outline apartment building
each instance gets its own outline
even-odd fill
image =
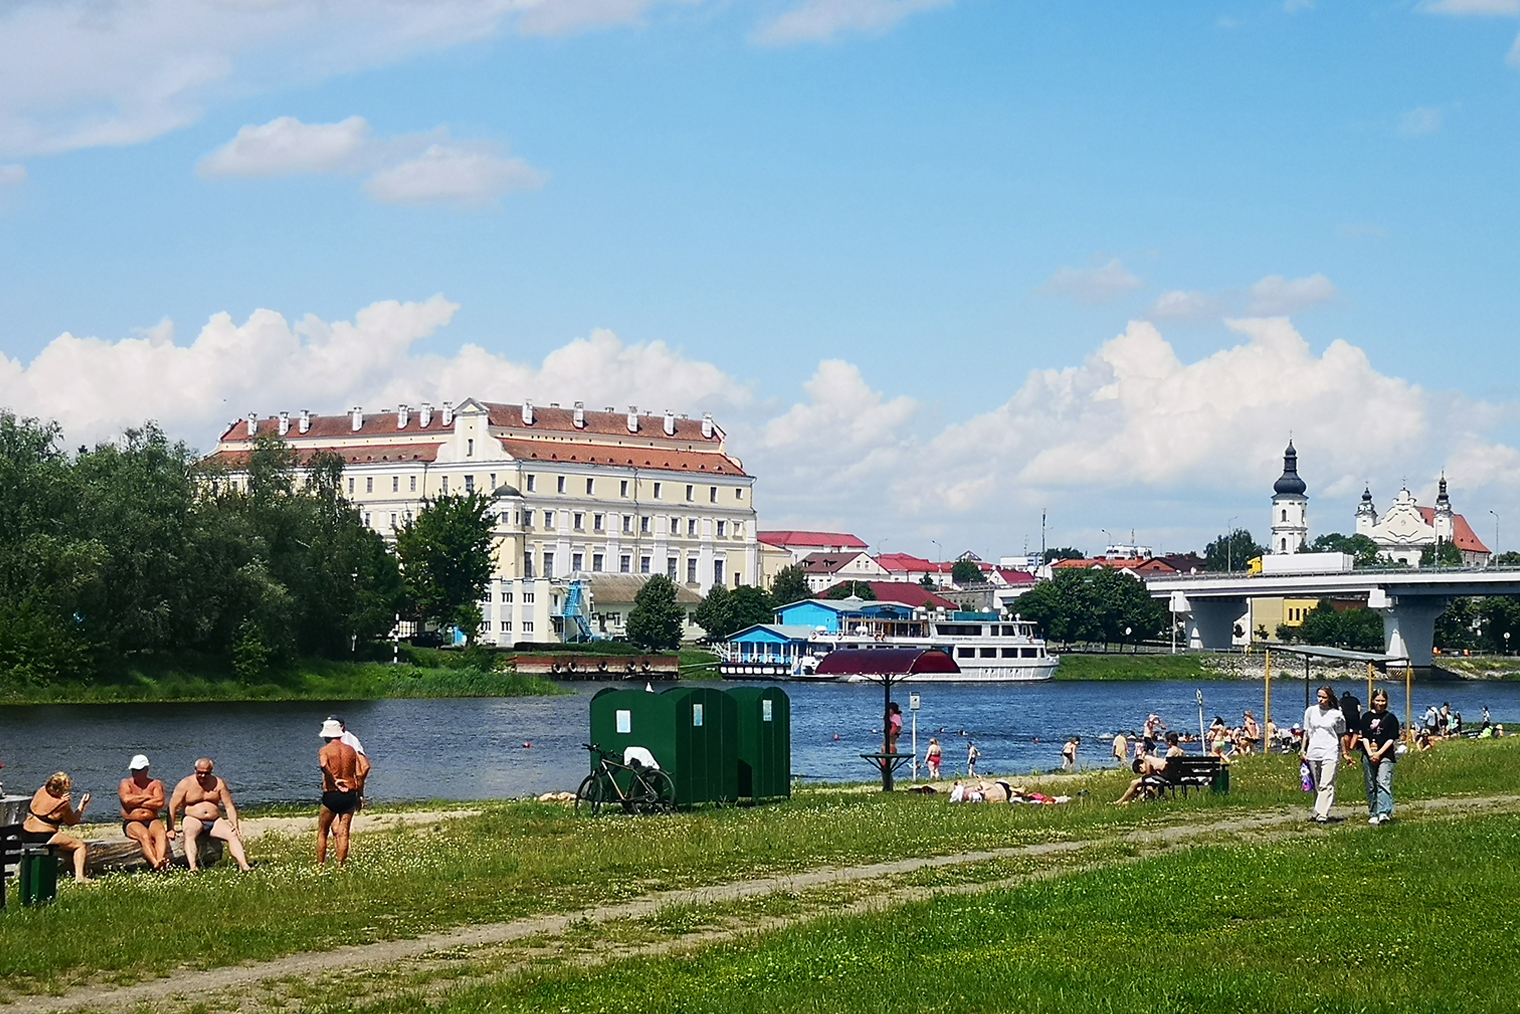
[[[500,643],[562,640],[569,613],[594,614],[587,582],[574,590],[571,583],[594,574],[666,575],[697,596],[719,583],[731,588],[759,582],[759,561],[752,477],[726,448],[726,435],[709,414],[695,420],[672,413],[589,411],[578,401],[573,407],[494,404],[470,398],[459,404],[405,406],[368,414],[360,406],[343,415],[281,414],[261,418],[252,412],[225,430],[212,457],[229,466],[229,481],[240,482],[238,471],[260,433],[276,433],[295,449],[303,462],[321,450],[343,457],[345,490],[367,525],[388,538],[420,509],[424,498],[451,493],[487,491],[496,504],[495,569],[488,600],[481,603],[487,624],[482,639]]]

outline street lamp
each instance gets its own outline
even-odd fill
[[[1498,548],[1499,540],[1499,517],[1495,511],[1491,509],[1487,511],[1495,517],[1495,528],[1494,545],[1492,549],[1492,553],[1495,557],[1499,552]]]
[[[942,550],[937,540],[930,539],[931,544],[935,547],[935,553],[936,559],[932,561],[935,565],[936,578],[935,581],[936,585],[942,585],[943,583],[938,575],[941,575],[940,566],[941,560],[937,559],[942,556]]]
[[[1505,650],[1505,654],[1509,655],[1509,646],[1511,635],[1510,631],[1504,631]]]
[[[1108,544],[1111,540],[1111,536],[1109,535],[1108,531],[1104,529],[1100,529],[1100,533],[1103,534],[1105,543],[1104,548],[1104,554],[1107,555]]]

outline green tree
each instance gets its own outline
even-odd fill
[[[1450,540],[1439,540],[1435,546],[1427,546],[1422,550],[1420,563],[1421,567],[1460,567],[1462,563],[1461,551]]]
[[[812,593],[808,585],[805,573],[801,567],[794,564],[780,569],[776,574],[770,591],[774,606],[778,608],[795,602],[804,601],[812,597]]]
[[[932,577],[926,573],[920,579],[918,583],[920,586],[928,590],[933,590],[938,587]]]
[[[1042,559],[1044,563],[1050,563],[1057,560],[1068,559],[1084,559],[1085,555],[1082,551],[1069,547],[1045,549]]]
[[[1336,610],[1330,601],[1324,599],[1306,614],[1302,624],[1297,627],[1279,626],[1278,633],[1281,640],[1379,653],[1385,646],[1382,616],[1378,612],[1364,608]]]
[[[1458,651],[1479,648],[1482,629],[1482,620],[1477,600],[1467,597],[1459,597],[1452,600],[1445,611],[1435,621],[1435,645],[1446,651]]]
[[[732,634],[755,624],[773,622],[774,608],[770,594],[758,587],[742,585],[730,591],[719,585],[715,585],[694,612],[693,621],[704,629],[708,641],[724,641]]]
[[[982,572],[975,562],[968,560],[957,560],[953,566],[951,576],[954,583],[959,586],[976,583],[981,583],[984,579]]]
[[[1496,555],[1492,561],[1493,565],[1509,567],[1514,566],[1520,566],[1520,552],[1514,551],[1507,551]]]
[[[665,575],[656,575],[649,578],[636,594],[634,605],[628,616],[626,632],[629,641],[647,650],[674,650],[680,646],[684,611],[677,601],[676,585]]]
[[[482,600],[492,572],[492,535],[494,527],[491,498],[483,492],[453,494],[425,500],[415,519],[401,524],[395,540],[412,613],[417,619],[459,629],[471,642],[478,633],[481,616],[477,603]]]
[[[837,583],[825,590],[822,597],[833,600],[841,600],[847,598],[854,597],[866,600],[875,600],[877,596],[869,584],[863,581],[848,580]]]
[[[1124,643],[1156,638],[1165,630],[1167,615],[1162,603],[1150,597],[1142,581],[1122,571],[1106,568],[1061,570],[1052,580],[1039,583],[1018,599],[1019,612],[1024,618],[1035,620],[1048,638],[1065,643],[1082,642]]]
[[[1205,550],[1205,570],[1214,572],[1246,570],[1251,559],[1265,555],[1267,550],[1256,542],[1249,531],[1242,528],[1235,528],[1230,532],[1216,537]]]
[[[1354,556],[1354,567],[1373,567],[1385,565],[1386,561],[1382,559],[1378,545],[1369,537],[1359,534],[1348,536],[1337,533],[1328,533],[1316,537],[1309,545],[1310,552],[1338,552]]]
[[[1491,596],[1483,599],[1477,608],[1482,624],[1482,644],[1490,651],[1506,654],[1520,650],[1520,599],[1513,596]]]

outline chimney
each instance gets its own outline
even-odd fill
[[[278,432],[281,437],[285,436],[289,432],[290,418],[288,411],[283,411],[279,413],[278,422]]]
[[[627,417],[627,428],[630,433],[637,433],[639,429],[638,414],[637,407],[630,405]]]
[[[409,421],[409,406],[402,404],[398,407],[397,416],[397,423],[398,429],[405,429]]]
[[[603,411],[610,414],[615,412],[615,406],[606,406]]]
[[[453,425],[454,415],[452,401],[444,401],[442,409],[442,425],[446,427]]]
[[[667,436],[673,436],[676,432],[676,426],[675,417],[672,411],[667,409],[664,415],[664,431]]]
[[[246,418],[246,422],[247,436],[251,438],[257,434],[258,418],[256,412],[249,412]]]
[[[432,407],[430,402],[423,402],[420,408],[420,413],[419,424],[421,428],[425,428],[430,425],[432,418]]]
[[[303,435],[309,431],[311,423],[311,414],[309,410],[303,409],[300,414],[298,426],[298,432]]]
[[[534,424],[534,408],[531,399],[524,399],[521,409],[521,419],[524,426],[531,426]]]
[[[581,429],[585,428],[586,423],[584,403],[581,401],[575,401],[573,409],[573,423],[576,428]]]
[[[353,431],[357,432],[363,427],[363,416],[362,407],[356,405],[351,411],[351,427]]]
[[[714,434],[714,425],[711,413],[703,413],[701,431],[704,439],[711,439]]]

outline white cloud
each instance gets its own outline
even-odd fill
[[[417,203],[448,202],[466,206],[491,205],[509,191],[537,188],[547,177],[520,158],[509,157],[490,145],[434,144],[416,157],[379,171],[364,184],[364,188],[374,199],[386,203]]]
[[[266,177],[314,173],[358,172],[363,167],[374,144],[369,125],[363,117],[353,116],[338,123],[308,124],[288,115],[262,125],[248,125],[241,128],[233,139],[201,160],[196,171],[203,176],[237,176]]]
[[[1337,290],[1325,275],[1318,273],[1304,278],[1287,279],[1279,275],[1267,276],[1250,287],[1251,303],[1247,312],[1254,316],[1290,314],[1329,301],[1337,295]]]
[[[1401,117],[1396,131],[1399,136],[1406,139],[1412,139],[1431,134],[1440,130],[1443,120],[1441,109],[1430,106],[1421,106],[1404,113]]]
[[[1141,287],[1142,281],[1126,269],[1116,257],[1100,267],[1089,269],[1061,268],[1042,288],[1047,293],[1071,298],[1079,302],[1096,305],[1110,303],[1124,294]]]
[[[25,167],[21,165],[0,165],[0,186],[18,185],[27,181],[27,172]]]
[[[426,133],[387,138],[374,137],[366,120],[356,115],[336,124],[307,124],[287,115],[263,125],[242,127],[232,141],[205,157],[196,168],[201,176],[277,176],[333,173],[351,175],[372,173],[363,186],[373,199],[386,203],[422,203],[449,202],[464,206],[492,205],[506,192],[540,186],[547,177],[520,158],[510,157],[495,144],[451,141],[446,127]]]
[[[759,27],[755,33],[756,40],[764,44],[776,45],[803,42],[828,42],[845,33],[883,33],[910,15],[950,4],[954,0],[804,0],[800,5]]]
[[[1221,316],[1222,308],[1218,299],[1203,292],[1174,290],[1162,293],[1153,305],[1147,315],[1151,320],[1200,320]]]

